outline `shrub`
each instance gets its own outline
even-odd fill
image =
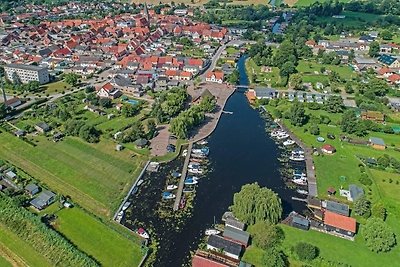
[[[357,215],[366,217],[367,219],[371,214],[370,207],[371,203],[364,197],[366,196],[363,196],[359,198],[354,202],[354,210]]]
[[[303,242],[299,242],[299,244],[298,242],[294,248],[294,251],[300,260],[312,260],[314,259],[318,256],[319,252],[319,248],[311,244]]]
[[[386,218],[386,209],[383,205],[382,203],[377,203],[372,206],[372,216],[380,219],[384,221]]]
[[[362,183],[364,185],[368,186],[372,185],[372,181],[369,177],[368,174],[364,173],[361,173],[361,175],[359,179],[360,183]]]
[[[319,135],[320,131],[319,127],[317,126],[319,125],[314,124],[312,126],[311,124],[310,130],[309,130],[311,134],[315,135]]]
[[[395,246],[396,242],[395,235],[390,227],[382,220],[378,218],[370,218],[362,229],[362,234],[366,242],[367,247],[374,252],[386,252],[391,250]]]

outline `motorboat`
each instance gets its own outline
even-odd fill
[[[306,175],[307,174],[299,170],[294,170],[293,173],[294,176],[305,177]]]
[[[203,147],[205,148],[196,149],[192,149],[192,153],[197,154],[199,154],[207,156],[209,153],[209,148],[207,147]]]
[[[188,166],[189,169],[198,169],[202,166],[198,163],[194,162],[190,162]]]
[[[185,185],[194,185],[198,183],[198,181],[193,179],[186,179],[184,182]]]
[[[140,179],[137,183],[137,186],[141,186],[143,184],[144,180]]]
[[[207,145],[208,143],[209,142],[205,140],[201,140],[197,142],[197,144],[202,145]]]
[[[129,201],[125,202],[121,209],[123,211],[127,210],[131,204],[131,202],[127,202]]]
[[[144,228],[140,228],[136,230],[136,232],[139,236],[143,238],[148,239],[150,238],[149,234],[146,232]]]
[[[183,196],[180,201],[179,206],[180,210],[181,209],[185,208],[186,204],[186,200],[185,196]]]
[[[304,151],[302,149],[298,148],[291,151],[293,152],[290,153],[295,154],[304,155]]]
[[[185,187],[183,190],[183,193],[191,193],[195,191],[194,188],[189,187]]]
[[[124,213],[125,212],[121,210],[117,215],[115,220],[119,223],[120,223],[123,217]]]
[[[221,233],[222,232],[216,229],[207,229],[206,228],[205,233],[206,236],[217,235]]]
[[[177,189],[179,187],[176,185],[167,185],[167,188],[165,188],[169,191]]]
[[[136,186],[135,186],[132,191],[132,195],[136,194],[137,193],[139,188]]]
[[[195,158],[199,158],[200,159],[206,158],[206,155],[202,154],[193,153],[192,152],[191,157]]]
[[[289,146],[295,144],[295,141],[294,141],[290,139],[289,139],[283,142],[284,147],[285,146]]]
[[[162,195],[163,199],[174,199],[176,196],[173,194],[169,192],[164,192]]]
[[[300,189],[297,189],[296,192],[303,195],[308,195],[308,191]]]
[[[189,179],[196,180],[196,181],[200,180],[200,178],[195,176],[188,176],[187,175],[186,180]]]
[[[297,161],[304,161],[305,159],[304,155],[293,155],[289,157],[290,160]]]
[[[175,178],[179,178],[181,175],[181,173],[174,171],[174,173],[173,171],[171,175]]]
[[[202,174],[203,172],[203,170],[201,169],[188,169],[189,174],[190,173],[197,174]]]
[[[278,135],[276,138],[279,140],[281,140],[285,139],[289,137],[289,135],[285,133],[285,134]]]
[[[305,179],[301,178],[294,178],[293,177],[292,182],[299,185],[307,185],[307,180],[304,178]]]
[[[203,159],[199,158],[191,158],[190,161],[196,163],[202,163],[203,161]]]

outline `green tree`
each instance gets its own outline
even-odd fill
[[[345,111],[342,117],[341,124],[341,130],[344,132],[351,134],[355,132],[356,130],[356,125],[358,124],[358,120],[355,111],[351,109]]]
[[[269,224],[269,223],[261,221],[262,222],[257,222],[251,229],[252,240],[257,247],[264,249],[266,249],[279,246],[283,241],[284,239],[284,233],[282,229],[278,226]]]
[[[288,78],[290,75],[291,74],[296,73],[296,68],[295,64],[291,61],[287,61],[281,66],[280,71],[280,76]]]
[[[232,73],[228,75],[227,80],[230,84],[234,84],[234,85],[238,84],[239,80],[239,72],[236,68]]]
[[[389,251],[394,247],[396,243],[396,239],[392,229],[382,220],[378,218],[369,218],[367,222],[362,229],[362,235],[366,242],[367,247],[374,252],[385,252]]]
[[[355,93],[354,92],[354,90],[351,83],[346,83],[345,88],[345,92],[349,94]]]
[[[0,103],[0,119],[5,117],[6,115],[6,107],[4,103]]]
[[[393,33],[391,31],[387,30],[383,30],[383,31],[379,33],[379,36],[384,40],[391,40],[393,37]]]
[[[309,130],[311,134],[315,135],[319,135],[320,134],[320,130],[317,124],[313,124],[310,126],[310,130]]]
[[[378,202],[379,203],[375,203],[372,207],[372,216],[381,219],[383,222],[386,218],[387,213],[386,209],[382,203]]]
[[[274,56],[273,57],[273,61],[274,65],[280,68],[286,63],[289,61],[291,61],[294,67],[297,63],[297,56],[294,44],[289,40],[287,39],[281,43]]]
[[[65,74],[64,79],[64,81],[70,85],[75,86],[78,84],[79,75],[78,75],[74,73],[67,73],[69,74]]]
[[[261,262],[262,265],[260,266],[267,267],[285,267],[289,266],[285,255],[282,251],[275,248],[271,248],[265,251],[264,251]]]
[[[290,85],[293,89],[297,90],[301,90],[303,89],[302,80],[302,76],[299,74],[297,73],[290,76]]]
[[[380,46],[378,42],[374,41],[370,43],[369,48],[370,46],[368,53],[370,57],[377,57],[379,54],[380,50]]]
[[[236,217],[240,220],[246,223],[250,224],[254,224],[258,222],[263,221],[268,222],[272,224],[276,224],[280,220],[282,213],[282,208],[281,201],[277,194],[271,190],[267,188],[261,188],[257,183],[253,183],[242,186],[241,191],[234,194],[233,204],[231,208]]]
[[[290,116],[290,120],[292,125],[298,126],[302,126],[305,124],[306,124],[308,118],[306,114],[305,115],[305,110],[302,104],[298,102],[295,102],[291,107],[289,112]]]
[[[339,113],[343,112],[344,107],[343,103],[343,99],[339,96],[333,95],[328,98],[324,106],[324,109],[329,112],[332,113]]]
[[[367,200],[365,196],[362,196],[355,201],[354,202],[354,213],[360,216],[364,216],[368,218],[369,217],[371,213],[370,209],[371,203]]]
[[[123,139],[123,142],[132,142],[137,140],[138,139],[145,137],[144,127],[141,121],[135,121],[127,131],[126,134]]]
[[[100,135],[99,131],[96,130],[94,126],[86,125],[84,125],[80,128],[79,133],[79,137],[86,141],[90,143],[97,143],[99,140]]]
[[[147,135],[148,139],[154,138],[153,137],[156,131],[157,127],[155,121],[153,119],[149,119],[147,122]]]
[[[300,260],[312,260],[314,259],[318,256],[319,252],[319,248],[311,244],[303,242],[298,242],[294,247],[294,251]]]
[[[110,108],[112,106],[112,102],[111,99],[107,98],[100,98],[99,103],[100,106],[104,108]]]
[[[136,115],[139,111],[140,109],[139,105],[124,104],[121,110],[121,112],[124,116],[128,118],[128,117],[132,117]]]

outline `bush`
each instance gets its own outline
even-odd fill
[[[286,258],[285,254],[283,252],[273,248],[272,248],[265,251],[262,257],[262,266],[275,267],[285,267],[289,265]]]
[[[364,185],[368,186],[372,185],[372,181],[369,177],[368,174],[364,173],[361,173],[361,175],[359,179],[360,183],[362,183]]]
[[[354,202],[354,210],[355,214],[360,215],[358,216],[363,216],[367,218],[371,215],[371,212],[370,207],[371,203],[364,197],[366,196],[363,196],[359,198]]]
[[[382,220],[378,218],[370,218],[362,229],[362,234],[366,242],[367,247],[374,252],[386,252],[391,250],[395,246],[396,242],[395,235],[390,227]]]
[[[386,218],[386,209],[383,205],[382,203],[377,203],[372,206],[372,216],[380,219],[384,221]]]
[[[260,248],[265,249],[276,247],[281,244],[281,243],[284,239],[284,234],[283,230],[279,227],[278,226],[269,224],[265,222],[258,222],[252,227],[251,236],[252,234],[252,239],[255,245]]]
[[[303,242],[299,242],[299,244],[298,242],[294,248],[294,251],[300,260],[312,260],[314,259],[318,256],[319,252],[319,248],[311,244]]]
[[[315,135],[319,135],[320,131],[319,127],[317,126],[319,125],[314,124],[312,126],[311,124],[310,130],[309,130],[311,134]]]

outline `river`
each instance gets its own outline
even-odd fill
[[[166,167],[141,190],[139,199],[131,199],[134,203],[131,208],[134,211],[128,212],[127,216],[140,222],[144,226],[152,229],[152,235],[156,235],[160,243],[156,261],[152,266],[181,266],[189,262],[190,252],[196,249],[203,236],[204,230],[212,225],[215,217],[217,222],[221,222],[221,216],[232,203],[234,193],[239,192],[242,185],[255,182],[272,189],[281,197],[285,215],[293,210],[300,211],[304,209],[303,203],[292,201],[293,190],[287,189],[279,171],[280,163],[277,159],[280,152],[278,147],[265,131],[265,122],[258,112],[249,105],[245,96],[242,92],[235,92],[228,101],[224,109],[234,114],[223,114],[216,129],[208,139],[208,145],[210,149],[209,164],[210,171],[206,178],[202,178],[197,189],[191,217],[178,224],[176,219],[157,219],[157,207],[165,182],[165,176],[172,170],[182,165],[182,159],[175,160]],[[240,85],[247,85],[248,81],[245,69],[245,58],[243,55],[238,62],[238,67],[240,74]]]

